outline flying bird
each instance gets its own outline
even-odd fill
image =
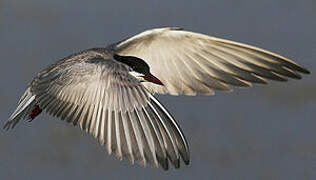
[[[16,109],[4,125],[4,129],[13,129],[21,119],[33,120],[43,111],[75,125],[79,125],[82,130],[94,136],[105,148],[109,154],[113,153],[118,159],[127,158],[132,164],[137,163],[143,166],[161,167],[167,171],[169,162],[176,168],[180,168],[180,156],[185,164],[190,164],[190,155],[188,143],[182,131],[177,122],[164,106],[152,95],[155,93],[177,95],[213,95],[215,90],[224,91],[232,91],[232,87],[249,87],[254,83],[266,84],[268,80],[287,81],[287,78],[301,79],[300,73],[309,74],[308,70],[289,59],[274,53],[252,46],[197,33],[186,31],[180,28],[168,27],[148,30],[125,40],[110,45],[106,47],[88,49],[71,55],[60,60],[38,73],[28,86],[20,100]]]

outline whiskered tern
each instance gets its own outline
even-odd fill
[[[105,148],[109,154],[113,153],[119,159],[126,158],[132,163],[136,162],[142,166],[150,165],[154,167],[160,166],[167,171],[169,160],[176,168],[180,168],[180,156],[186,165],[190,163],[190,156],[188,144],[182,131],[177,122],[167,110],[153,95],[155,93],[177,95],[213,95],[215,90],[224,91],[231,91],[233,86],[240,87],[249,87],[254,83],[266,84],[268,80],[285,81],[289,78],[300,79],[300,72],[308,75],[309,71],[289,59],[274,53],[252,46],[188,31],[177,28],[160,28],[146,31],[127,39],[103,48],[96,48],[88,49],[64,58],[40,72],[31,82],[18,103],[18,107],[9,118],[4,127],[6,129],[14,128],[20,119],[27,119],[31,121],[39,115],[43,110],[50,114],[75,125],[79,125],[82,130],[94,136]]]

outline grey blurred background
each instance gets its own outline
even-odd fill
[[[192,159],[191,164],[178,170],[172,169],[166,172],[160,169],[141,168],[137,165],[132,166],[126,161],[120,162],[112,156],[108,156],[93,138],[83,133],[77,128],[44,114],[31,123],[21,122],[14,130],[7,132],[0,130],[0,179],[160,179],[316,179],[316,121],[315,117],[316,94],[315,72],[316,62],[316,0],[201,0],[189,1],[177,0],[171,1],[167,0],[153,1],[141,0],[125,1],[121,0],[105,1],[66,0],[62,1],[24,0],[0,0],[0,109],[1,125],[10,116],[26,86],[37,72],[48,65],[63,57],[80,50],[92,47],[101,47],[120,40],[149,28],[165,26],[179,26],[189,30],[255,45],[276,52],[293,59],[300,64],[308,68],[312,73],[301,80],[291,80],[286,83],[271,82],[268,86],[259,85],[249,89],[237,89],[232,93],[219,93],[211,97],[160,96],[159,98],[178,120],[189,142]]]

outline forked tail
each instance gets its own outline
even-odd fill
[[[20,120],[21,119],[34,119],[37,115],[41,113],[42,110],[40,109],[38,105],[36,105],[35,96],[30,92],[30,88],[28,88],[25,92],[23,96],[21,98],[18,104],[18,106],[11,116],[9,118],[5,124],[4,127],[6,130],[14,128],[16,125]]]

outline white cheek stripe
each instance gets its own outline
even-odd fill
[[[137,71],[131,71],[128,73],[139,80],[139,81],[143,82],[146,80],[143,78],[144,74],[136,72]]]

